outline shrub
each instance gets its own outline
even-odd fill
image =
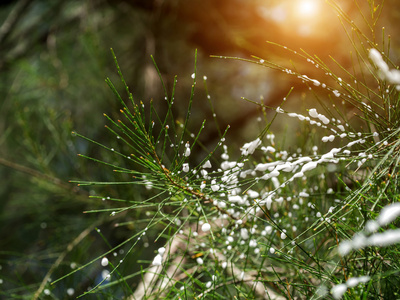
[[[399,107],[400,73],[389,58],[389,39],[383,39],[381,47],[368,33],[363,33],[344,11],[335,5],[354,49],[353,70],[348,70],[332,59],[340,71],[334,71],[328,63],[304,51],[297,51],[273,44],[300,60],[310,64],[319,72],[321,78],[312,78],[297,71],[295,66],[283,66],[258,57],[250,59],[231,58],[278,70],[296,77],[315,95],[316,105],[302,111],[287,111],[286,105],[293,89],[289,88],[286,96],[278,107],[270,107],[256,101],[244,99],[259,106],[265,124],[259,133],[249,132],[249,141],[239,149],[232,148],[226,134],[229,128],[220,129],[220,138],[210,151],[202,144],[200,138],[206,123],[192,125],[190,121],[195,90],[199,80],[195,64],[186,118],[174,116],[176,77],[171,91],[164,86],[164,114],[159,113],[155,101],[143,102],[134,99],[117,64],[118,71],[127,93],[126,101],[110,80],[106,80],[122,107],[117,118],[106,116],[108,133],[115,136],[115,145],[103,145],[77,133],[75,135],[97,145],[100,150],[99,157],[79,156],[103,165],[102,172],[115,172],[114,182],[78,181],[79,186],[99,186],[98,192],[90,197],[104,203],[104,208],[87,212],[108,214],[113,217],[125,216],[115,224],[120,230],[126,228],[134,232],[130,237],[72,273],[101,262],[104,269],[100,279],[84,294],[105,293],[117,285],[119,293],[131,299],[150,298],[208,298],[325,299],[394,298],[398,297],[398,229],[393,229],[398,212],[399,121]],[[294,118],[302,127],[297,149],[285,149],[284,143],[271,130],[272,121]],[[125,275],[124,267],[131,259],[145,267]],[[122,186],[122,197],[106,194],[109,185]],[[146,248],[151,249],[141,258],[135,256],[136,250]],[[103,161],[101,155],[106,150],[115,158]],[[212,101],[205,100],[213,113]],[[202,77],[205,87],[208,78]],[[373,21],[370,30],[375,32]],[[372,17],[377,8],[372,7]]]

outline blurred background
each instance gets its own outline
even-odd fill
[[[99,149],[88,143],[71,135],[72,129],[103,144],[112,144],[114,139],[103,127],[107,122],[102,113],[116,116],[121,106],[104,81],[109,76],[124,96],[110,49],[114,50],[126,80],[135,99],[148,103],[151,99],[162,108],[164,92],[150,56],[153,55],[170,94],[174,76],[179,76],[174,109],[176,118],[184,118],[190,93],[195,52],[198,48],[198,78],[207,77],[207,85],[220,128],[231,125],[227,140],[237,147],[255,138],[263,127],[257,120],[260,112],[257,106],[240,99],[244,97],[276,107],[293,86],[294,91],[285,105],[288,110],[297,111],[310,107],[316,101],[306,87],[295,77],[254,64],[210,56],[257,57],[292,67],[291,59],[295,62],[297,70],[313,78],[320,78],[320,70],[289,52],[265,42],[271,41],[298,51],[302,49],[330,63],[333,70],[341,69],[330,61],[330,55],[345,68],[351,70],[354,63],[349,55],[352,47],[334,8],[323,0],[92,0],[22,0],[0,2],[0,273],[0,294],[2,298],[32,298],[38,292],[40,299],[65,299],[79,295],[97,282],[105,268],[98,262],[53,286],[45,282],[56,279],[79,267],[140,231],[147,224],[138,222],[143,218],[142,212],[124,214],[114,217],[104,214],[83,214],[84,211],[108,206],[87,196],[100,192],[77,187],[68,180],[115,180],[115,174],[98,165],[78,158],[77,153],[107,159],[107,153],[98,153]],[[214,126],[203,83],[198,79],[195,96],[192,121],[194,131],[205,118],[208,124],[201,139],[205,146],[212,149],[218,140],[218,130]],[[391,59],[399,63],[399,1],[387,0],[377,27],[385,26],[385,32],[393,37]],[[121,273],[132,274],[152,260],[155,234],[150,232],[138,249],[121,268]],[[371,20],[370,9],[371,1],[343,1],[337,2],[347,14],[370,38],[374,37],[363,19]],[[125,199],[146,197],[145,192],[132,189],[105,187],[104,194]],[[277,121],[275,135],[296,132],[289,122]],[[122,297],[124,292],[112,286],[108,293],[116,298]],[[115,228],[117,222],[131,222],[129,226]],[[128,245],[112,255],[119,256],[129,249]],[[374,32],[376,40],[381,40],[381,32]]]

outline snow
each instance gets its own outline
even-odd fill
[[[248,230],[245,228],[241,228],[240,234],[242,239],[245,240],[247,240],[249,237]]]
[[[339,244],[338,251],[341,256],[345,256],[351,252],[353,248],[353,245],[351,240],[348,240],[344,241]]]
[[[378,215],[377,222],[378,222],[380,226],[384,226],[390,223],[395,220],[399,215],[400,217],[400,202],[398,202],[393,204],[385,206],[381,211],[379,217]]]
[[[388,65],[387,64],[383,59],[381,53],[377,50],[373,48],[369,50],[369,57],[373,62],[376,66],[378,68],[381,79],[384,79],[390,82],[390,83],[399,85],[400,83],[400,71],[396,69],[394,69],[390,70]]]
[[[101,265],[104,267],[108,266],[109,261],[108,260],[106,257],[103,257],[101,261]]]
[[[379,223],[373,220],[370,220],[366,222],[365,228],[366,232],[371,233],[377,231],[380,227]]]
[[[389,71],[389,67],[383,59],[381,53],[377,50],[373,48],[369,50],[369,57],[377,67],[378,69],[384,73],[388,72]]]
[[[157,254],[153,260],[152,265],[156,266],[160,266],[162,263],[162,256],[159,254]]]
[[[244,144],[241,149],[242,151],[242,155],[248,156],[247,155],[253,154],[256,148],[261,145],[261,141],[260,138],[257,138],[257,139],[249,143]]]
[[[387,246],[395,244],[400,242],[400,229],[395,229],[397,230],[389,230],[382,233],[377,233],[369,237],[368,240],[369,245],[374,246]]]
[[[335,138],[335,136],[333,135],[329,135],[331,136],[325,136],[322,138],[322,142],[329,142],[327,141],[332,142]]]
[[[184,152],[185,157],[186,157],[190,156],[191,152],[190,148],[188,146],[185,150],[185,154]]]
[[[336,299],[341,299],[344,294],[347,290],[347,285],[345,284],[338,284],[331,289],[331,293],[335,300]]]
[[[309,162],[304,165],[303,166],[301,170],[302,174],[303,173],[305,172],[316,168],[318,164],[317,162]]]
[[[306,163],[311,161],[313,160],[309,157],[305,157],[307,156],[303,157],[302,157],[297,160],[298,161],[293,162],[293,164],[298,165],[296,164]]]
[[[259,197],[259,193],[255,191],[251,190],[249,190],[248,189],[247,194],[249,197],[255,199],[253,198],[257,198]]]
[[[209,223],[204,223],[201,228],[203,232],[208,232],[210,230],[211,226]]]
[[[318,119],[320,119],[325,125],[329,123],[330,121],[327,117],[321,114],[318,114]]]
[[[213,192],[215,192],[219,190],[220,188],[220,186],[216,184],[212,185],[211,184],[211,188]]]
[[[252,239],[249,243],[249,246],[254,248],[255,247],[257,246],[257,241],[253,239],[253,241]]]
[[[262,145],[261,150],[264,152],[269,152],[274,153],[276,151],[274,147],[270,146],[265,147],[263,146]]]
[[[237,163],[235,161],[227,162],[229,161],[224,161],[221,165],[221,169],[224,170],[226,170],[231,169],[235,167]]]
[[[320,86],[321,83],[317,80],[315,79],[311,79],[311,80],[315,86]]]
[[[341,95],[339,91],[335,90],[332,91],[333,93],[336,97],[340,97],[340,95]]]
[[[266,180],[267,180],[273,177],[279,176],[280,172],[276,170],[275,170],[271,172],[266,174],[259,179]]]
[[[346,282],[347,287],[350,288],[354,287],[361,283],[367,283],[370,279],[370,277],[368,276],[363,276],[359,277],[353,277],[349,278]]]
[[[207,160],[202,167],[203,168],[211,168],[212,166],[209,160]]]
[[[273,167],[279,164],[283,164],[283,162],[281,161],[276,161],[274,162],[266,163],[262,164],[258,164],[255,169],[257,171],[262,171],[262,172],[267,170],[268,168]]]
[[[273,194],[268,194],[268,196],[260,202],[263,203],[265,203],[268,209],[271,209],[272,201]]]
[[[281,170],[285,172],[290,172],[294,169],[295,165],[290,162],[287,162],[276,166],[275,169],[275,170],[279,171]]]

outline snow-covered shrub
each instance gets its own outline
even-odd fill
[[[130,239],[111,249],[106,255],[112,268],[109,274],[87,293],[93,293],[119,283],[131,299],[153,298],[221,298],[310,299],[341,298],[348,290],[349,299],[357,299],[362,296],[395,295],[391,286],[398,286],[399,256],[395,248],[385,247],[400,242],[398,228],[377,233],[383,226],[393,226],[399,210],[398,174],[400,138],[398,70],[387,66],[387,58],[366,35],[360,35],[368,47],[356,53],[365,73],[351,73],[343,68],[343,74],[336,74],[320,59],[305,52],[298,53],[281,46],[282,50],[289,51],[321,71],[321,78],[314,79],[291,68],[257,58],[245,61],[285,72],[289,76],[294,76],[316,94],[319,105],[295,112],[286,110],[285,105],[290,93],[277,108],[258,104],[263,109],[270,109],[270,120],[293,118],[305,127],[303,147],[293,150],[283,148],[270,128],[271,122],[267,122],[261,132],[250,133],[251,137],[240,149],[233,148],[226,137],[227,127],[211,151],[201,151],[200,135],[206,123],[198,124],[198,132],[191,132],[189,128],[192,101],[198,76],[195,67],[187,116],[183,122],[173,118],[174,90],[165,92],[166,115],[160,116],[153,104],[136,101],[127,88],[129,100],[124,100],[112,83],[107,81],[121,103],[120,119],[108,118],[107,128],[117,139],[116,146],[99,145],[105,151],[110,151],[127,162],[123,166],[84,156],[124,176],[125,180],[112,183],[78,181],[80,185],[126,184],[146,188],[150,196],[142,203],[133,199],[117,199],[105,194],[91,196],[111,205],[102,211],[113,216],[146,212],[144,219],[124,223],[122,217],[118,227],[135,226],[139,228]],[[121,274],[125,258],[134,253],[136,247],[144,247],[155,243],[156,250],[144,269],[136,274]],[[129,245],[122,257],[113,257],[109,254]],[[136,288],[127,288],[130,278],[135,278]],[[374,218],[381,207],[385,207],[375,221],[366,221]],[[346,111],[349,107],[355,111],[350,117]],[[89,141],[93,141],[79,134],[75,134]],[[351,29],[357,26],[349,22]],[[149,232],[157,233],[149,238]]]

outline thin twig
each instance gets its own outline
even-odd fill
[[[96,227],[103,222],[103,220],[99,220],[83,231],[70,243],[68,245],[66,249],[57,259],[44,277],[38,289],[35,293],[32,299],[34,300],[38,299],[38,298],[43,291],[51,275],[54,271],[62,262],[68,253],[73,250],[75,246],[76,246]]]
[[[78,191],[77,187],[73,186],[72,186],[66,182],[56,177],[45,174],[36,170],[8,160],[1,158],[0,159],[0,164],[31,176],[44,180],[64,189],[69,190],[73,190],[71,191],[76,192]],[[84,192],[84,191],[79,189],[79,192]]]

